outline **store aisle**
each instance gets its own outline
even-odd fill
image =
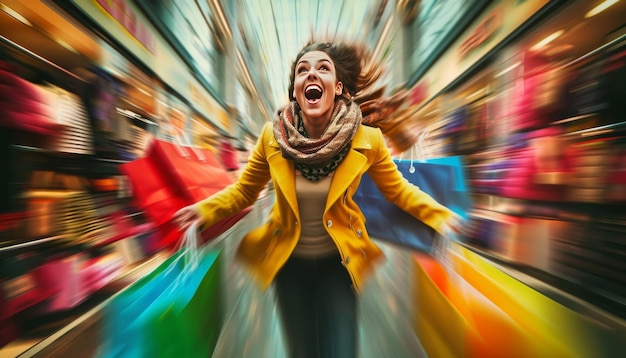
[[[361,299],[360,313],[361,325],[360,340],[361,358],[368,358],[381,357],[398,358],[410,357],[414,358],[427,357],[422,347],[414,332],[411,323],[414,299],[411,293],[411,268],[410,253],[405,249],[378,242],[388,259],[370,283],[366,288]]]
[[[410,316],[410,287],[409,283],[410,263],[409,254],[404,250],[380,243],[388,258],[364,291],[361,299],[360,316],[360,349],[362,358],[376,357],[411,358],[426,356],[411,327]],[[224,329],[213,356],[217,358],[281,358],[286,357],[273,289],[264,294],[260,291],[245,272],[231,260],[238,240],[224,242],[224,254],[227,259],[226,296],[227,315]]]

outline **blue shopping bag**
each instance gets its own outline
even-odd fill
[[[144,333],[133,324],[137,317],[144,311],[167,289],[180,273],[182,268],[178,263],[182,254],[182,250],[173,255],[162,263],[154,270],[124,290],[105,305],[103,309],[102,341],[98,356],[103,358],[126,357],[142,357],[147,356],[145,349],[149,343]]]
[[[366,218],[366,228],[372,238],[382,240],[418,251],[431,252],[437,234],[435,230],[386,200],[369,176],[365,174],[353,198],[359,206]],[[417,186],[440,203],[458,214],[462,217],[466,217],[471,205],[467,188],[461,157],[450,157],[424,161],[402,160],[395,160],[399,170],[407,180]]]
[[[215,247],[228,235],[224,235],[201,248],[197,246],[200,241],[196,223],[187,230],[182,239],[182,248],[152,272],[112,299],[104,308],[103,341],[98,356],[107,358],[118,357],[209,357],[215,346],[223,324],[223,311],[221,294],[219,293],[221,272],[219,259],[221,250]]]
[[[428,164],[435,164],[448,166],[453,168],[454,174],[450,177],[448,179],[452,187],[448,189],[448,193],[447,198],[440,201],[438,201],[464,218],[467,218],[467,211],[471,208],[472,204],[468,190],[467,183],[463,161],[461,156],[450,156],[448,157],[442,157],[434,158],[418,161],[413,161],[413,166],[419,163]],[[411,162],[407,160],[400,160],[395,163],[402,163],[401,166],[404,167],[408,161],[409,168],[408,169],[410,173]]]
[[[145,349],[146,357],[210,357],[217,343],[223,324],[223,310],[220,290],[220,250],[211,250],[202,253],[199,262],[190,270],[186,267],[181,276],[160,295],[136,320],[134,324],[141,329],[151,342]]]

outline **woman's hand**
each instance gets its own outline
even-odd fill
[[[186,230],[192,223],[201,219],[199,208],[195,203],[191,205],[187,206],[180,209],[174,214],[173,218],[173,222],[182,229]]]
[[[450,238],[455,237],[462,233],[464,225],[464,219],[459,215],[455,213],[441,226],[440,231],[442,235]]]
[[[449,219],[440,227],[439,231],[440,235],[433,243],[432,252],[435,257],[442,262],[446,262],[448,259],[448,252],[451,242],[455,241],[457,236],[463,231],[464,219],[454,212]]]

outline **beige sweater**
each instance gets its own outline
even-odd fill
[[[323,221],[323,215],[329,188],[332,180],[332,174],[315,182],[307,180],[296,170],[296,189],[298,205],[302,227],[302,232],[293,255],[300,257],[312,258],[329,256],[338,252],[336,245],[326,231]]]

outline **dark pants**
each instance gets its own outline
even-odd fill
[[[357,339],[358,335],[357,316],[357,298],[352,288],[352,283],[348,273],[341,263],[339,255],[321,259],[307,259],[292,257],[277,275],[275,283],[279,310],[285,336],[285,342],[290,358],[299,358],[318,357],[329,358],[333,357],[348,358],[357,357]]]

